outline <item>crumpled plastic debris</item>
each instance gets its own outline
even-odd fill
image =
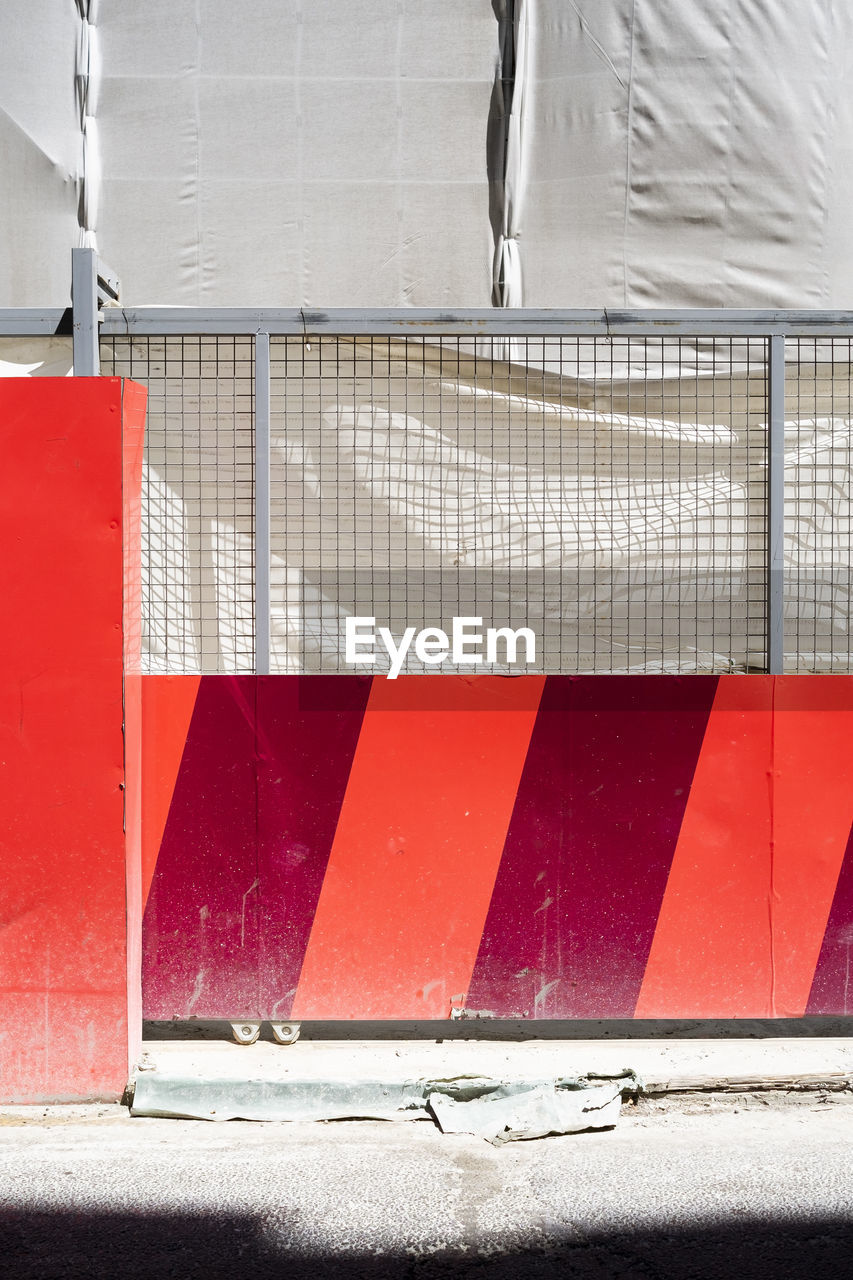
[[[507,1141],[614,1126],[618,1118],[620,1094],[638,1092],[644,1087],[634,1071],[626,1069],[612,1076],[597,1075],[508,1081],[480,1075],[460,1075],[448,1078],[392,1079],[315,1079],[294,1075],[281,1079],[252,1076],[219,1078],[173,1074],[150,1061],[142,1061],[134,1075],[131,1115],[199,1119],[220,1122],[233,1119],[281,1122],[355,1119],[412,1120],[431,1118],[445,1132],[472,1132],[499,1144]]]
[[[454,1098],[443,1092],[431,1092],[427,1098],[427,1106],[443,1133],[464,1133],[476,1135],[495,1145],[515,1141],[594,1130],[613,1128],[619,1119],[624,1081],[616,1079],[603,1084],[585,1086],[567,1085],[559,1081],[534,1084],[502,1084],[481,1096],[466,1098]]]

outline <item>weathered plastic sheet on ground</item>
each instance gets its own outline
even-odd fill
[[[427,1104],[443,1133],[469,1133],[481,1137],[497,1146],[508,1142],[615,1127],[621,1108],[621,1086],[613,1084],[582,1088],[564,1088],[557,1082],[519,1088],[503,1086],[483,1096],[459,1102],[438,1092],[428,1095]]]
[[[220,1122],[236,1119],[273,1122],[328,1121],[351,1119],[399,1120],[434,1119],[444,1133],[472,1133],[498,1145],[509,1141],[612,1127],[617,1123],[623,1092],[635,1093],[643,1087],[634,1072],[627,1070],[603,1084],[598,1076],[549,1080],[500,1080],[483,1077],[462,1077],[447,1080],[341,1079],[208,1078],[190,1077],[143,1069],[136,1073],[131,1111],[134,1116],[199,1119]]]

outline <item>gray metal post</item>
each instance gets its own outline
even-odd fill
[[[770,335],[769,342],[768,404],[767,558],[767,670],[773,674],[782,674],[784,667],[784,436],[785,408],[785,339],[783,335]]]
[[[79,376],[96,376],[100,373],[99,354],[98,289],[98,268],[96,251],[90,248],[72,249],[72,289],[73,373]]]
[[[270,339],[268,333],[257,332],[255,336],[255,505],[255,670],[257,674],[270,674],[270,572],[271,568],[270,449]]]

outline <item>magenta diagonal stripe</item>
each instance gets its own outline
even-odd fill
[[[144,1015],[150,1019],[201,1017],[287,1017],[318,898],[370,686],[365,677],[244,677],[204,676],[201,681],[145,917],[143,968]]]
[[[853,826],[851,829],[818,960],[805,1015],[845,1015],[853,1011]]]
[[[241,1016],[253,1013],[257,1003],[257,892],[249,888],[257,878],[254,749],[254,678],[207,676],[201,679],[143,922],[143,1014],[150,1019]]]
[[[260,1003],[269,1018],[289,1016],[339,817],[371,685],[371,678],[344,675],[258,678],[258,718],[260,742],[258,776],[260,911]]]
[[[549,677],[531,741],[468,998],[469,1007],[503,1016],[550,1018],[615,1018],[633,1015],[687,798],[717,684],[716,677]]]

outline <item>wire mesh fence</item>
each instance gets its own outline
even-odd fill
[[[851,500],[853,485],[851,434],[853,427],[853,344],[849,338],[821,339],[799,338],[788,341],[785,450],[786,480],[786,592],[785,628],[786,669],[793,671],[847,672],[853,670],[853,643],[851,639],[851,550]]]
[[[684,344],[659,340],[557,338],[448,340],[328,337],[272,340],[273,490],[273,652],[276,670],[351,671],[341,642],[346,615],[373,618],[398,638],[409,627],[451,630],[453,617],[481,618],[484,628],[531,628],[538,643],[528,670],[554,672],[635,670],[714,671],[762,664],[764,643],[764,344],[760,341],[710,350],[710,372]],[[430,669],[410,650],[402,671]],[[509,670],[511,662],[485,662],[483,670]]]
[[[238,673],[254,670],[253,338],[249,337],[183,337],[101,340],[102,373],[135,379],[148,387],[142,514],[142,618],[143,669],[153,673],[191,672]]]
[[[719,672],[764,670],[767,662],[768,338],[596,337],[273,336],[271,338],[270,666],[273,672],[380,671],[391,662],[378,638],[383,627],[396,645],[413,628],[399,671],[594,672]],[[248,671],[254,664],[253,337],[127,337],[101,339],[102,371],[135,378],[149,387],[144,539],[143,642],[149,671]],[[849,670],[850,666],[850,342],[800,339],[788,343],[786,455],[787,670]],[[361,625],[359,646],[347,653],[348,619],[373,619]],[[454,619],[468,619],[465,643],[453,650]]]

